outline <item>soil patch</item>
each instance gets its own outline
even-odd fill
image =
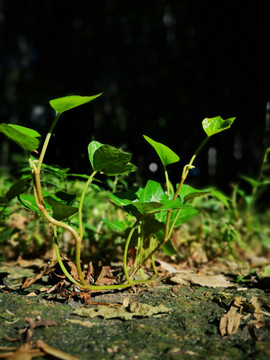
[[[160,284],[151,288],[145,287],[135,291],[129,290],[117,292],[97,293],[91,294],[91,301],[98,303],[106,303],[107,308],[121,306],[127,302],[132,303],[136,302],[151,305],[155,307],[161,304],[169,310],[144,317],[137,315],[128,320],[117,318],[105,319],[101,317],[89,318],[76,314],[77,310],[83,308],[97,308],[102,305],[83,305],[80,300],[73,299],[69,302],[60,296],[49,295],[38,285],[22,290],[13,291],[2,288],[0,294],[0,347],[18,346],[24,341],[23,334],[19,335],[20,331],[28,326],[26,318],[39,319],[56,322],[57,326],[38,327],[34,329],[31,339],[32,344],[37,340],[42,340],[50,346],[63,351],[80,359],[144,359],[229,359],[269,359],[270,351],[269,339],[270,321],[268,316],[264,316],[264,325],[258,328],[250,327],[250,317],[246,308],[241,310],[243,315],[236,333],[222,338],[219,327],[222,316],[228,312],[234,300],[240,297],[249,300],[254,296],[267,305],[270,301],[269,296],[265,291],[258,289],[247,289],[243,290],[205,287],[201,286],[178,286],[167,284]]]

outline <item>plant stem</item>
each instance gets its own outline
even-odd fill
[[[45,154],[50,140],[52,133],[57,123],[59,118],[61,115],[61,113],[57,113],[53,122],[48,132],[43,145],[39,158],[37,168],[37,172],[39,172],[40,174],[42,164],[44,159]]]
[[[82,273],[80,261],[81,241],[80,237],[76,231],[69,225],[55,219],[49,214],[44,204],[40,179],[41,168],[50,139],[53,131],[61,114],[62,113],[57,113],[55,118],[48,132],[43,145],[38,162],[36,168],[34,163],[29,160],[34,174],[34,193],[36,204],[43,215],[46,219],[54,225],[65,229],[71,232],[75,240],[76,254],[76,261],[75,261],[77,269],[78,275],[82,284],[87,285],[85,281]]]
[[[170,185],[169,181],[168,172],[166,166],[164,166],[164,171],[166,183],[167,191],[167,195],[169,199],[170,197]]]
[[[133,285],[133,281],[130,278],[128,273],[127,264],[127,260],[129,245],[133,234],[136,228],[136,226],[135,226],[130,230],[125,246],[124,251],[123,264],[123,268],[126,279],[131,286]]]
[[[84,187],[81,197],[79,205],[78,215],[79,225],[79,231],[81,242],[83,238],[83,227],[82,214],[82,210],[83,204],[87,189],[89,185],[92,181],[94,177],[97,173],[97,171],[93,171],[93,172],[88,179]]]

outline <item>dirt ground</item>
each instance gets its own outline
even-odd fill
[[[123,291],[114,291],[102,293],[92,293],[89,301],[97,304],[83,304],[83,297],[74,295],[69,298],[60,294],[48,293],[48,284],[45,279],[23,290],[13,282],[9,286],[5,280],[6,273],[1,272],[2,283],[0,291],[0,354],[15,351],[6,349],[17,348],[21,344],[27,342],[34,348],[37,340],[42,340],[51,347],[66,352],[66,357],[60,354],[39,356],[35,359],[89,359],[94,360],[117,359],[150,359],[229,359],[254,359],[265,360],[270,358],[270,322],[268,305],[270,301],[269,292],[258,288],[234,287],[220,288],[190,284],[182,286],[168,282],[160,282],[152,286],[143,286]],[[260,319],[254,315],[254,306],[249,304],[252,298],[260,302]],[[131,304],[146,304],[146,308],[132,313]],[[221,318],[226,325],[221,328]],[[229,313],[231,317],[223,317]],[[83,310],[90,309],[89,313]]]

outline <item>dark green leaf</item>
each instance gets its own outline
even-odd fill
[[[1,132],[16,143],[28,154],[32,152],[38,148],[41,138],[40,134],[34,130],[32,129],[17,125],[11,124],[7,124],[3,123],[1,124],[0,125],[0,132]]]
[[[235,119],[235,117],[229,118],[225,120],[224,120],[219,116],[212,118],[206,118],[202,121],[202,125],[204,130],[208,137],[225,130],[231,127],[231,126]]]
[[[55,218],[57,220],[61,220],[65,219],[74,214],[78,212],[78,208],[76,207],[69,206],[64,204],[63,203],[56,200],[51,196],[48,196],[44,198],[44,201],[50,205],[51,205],[53,213],[53,218]]]
[[[2,243],[10,239],[10,238],[15,231],[13,228],[9,228],[11,229],[6,229],[8,230],[1,231],[0,236],[0,243]]]
[[[75,95],[67,96],[55,99],[54,99],[49,102],[51,106],[56,112],[61,113],[77,107],[84,104],[88,103],[92,101],[98,97],[102,95],[102,93],[99,94],[91,96],[81,96]]]
[[[72,205],[76,197],[75,195],[66,193],[62,191],[60,191],[51,196],[51,197],[57,201],[62,203],[63,204],[68,205]]]
[[[171,241],[172,240],[168,240],[162,247],[162,249],[165,253],[166,255],[171,256],[176,255],[178,254],[173,245]]]
[[[156,234],[159,231],[164,229],[165,228],[165,224],[161,222],[160,222],[152,216],[145,216],[143,223],[143,229],[145,237]]]
[[[6,194],[5,196],[8,201],[12,200],[15,197],[23,193],[25,190],[29,182],[30,178],[31,177],[27,177],[27,178],[22,179],[15,183],[9,190]]]
[[[89,159],[91,164],[94,171],[100,171],[105,174],[114,176],[128,173],[136,170],[136,166],[128,162],[131,160],[131,154],[111,146],[102,144],[96,141],[92,141],[88,146]]]
[[[255,188],[256,187],[266,186],[270,185],[270,180],[265,180],[259,181],[249,177],[241,175],[240,177],[245,181],[251,185],[251,186]]]

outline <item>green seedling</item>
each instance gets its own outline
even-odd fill
[[[163,165],[167,190],[165,193],[161,185],[157,182],[149,180],[144,189],[140,188],[132,189],[125,193],[115,194],[111,194],[110,197],[115,204],[134,216],[136,220],[130,231],[126,244],[124,256],[124,266],[127,262],[126,258],[129,244],[136,229],[137,245],[137,253],[136,262],[131,276],[126,273],[126,277],[131,285],[132,283],[131,277],[133,275],[146,263],[148,259],[152,259],[153,268],[155,269],[154,260],[154,255],[161,247],[169,255],[177,254],[170,240],[173,230],[184,222],[190,219],[197,214],[197,210],[190,204],[191,199],[204,195],[211,190],[197,190],[188,185],[184,184],[190,170],[194,167],[193,163],[197,155],[205,145],[211,136],[230,128],[236,118],[231,118],[224,120],[219,116],[212,118],[203,119],[202,126],[207,136],[197,149],[188,164],[184,166],[179,184],[174,188],[170,182],[167,170],[167,166],[180,160],[179,156],[168,147],[144,135],[145,140],[155,149]],[[145,242],[148,242],[149,246],[143,259],[143,250]],[[217,192],[218,196],[223,195]]]
[[[92,174],[88,177],[83,190],[78,208],[71,206],[73,198],[67,194],[59,192],[52,196],[50,195],[44,196],[41,183],[41,174],[43,162],[50,139],[56,125],[62,113],[92,101],[102,94],[98,94],[90,97],[74,96],[69,96],[51,100],[50,104],[56,112],[55,118],[49,130],[44,142],[38,159],[34,159],[30,153],[36,152],[40,144],[41,138],[40,134],[34,130],[25,127],[9,124],[0,124],[0,131],[19,145],[27,157],[30,165],[33,181],[33,195],[25,195],[21,194],[26,184],[24,180],[17,184],[2,198],[3,202],[8,202],[10,198],[20,194],[21,203],[31,210],[40,213],[54,226],[55,248],[58,261],[64,273],[69,280],[81,288],[92,290],[115,289],[131,286],[128,284],[100,286],[88,285],[84,278],[81,267],[81,247],[83,236],[83,230],[82,211],[85,195],[88,187],[97,173],[102,173],[112,176],[122,175],[136,170],[136,167],[130,163],[131,155],[116,148],[93,141],[88,146],[89,157],[93,170]],[[75,260],[79,281],[75,280],[67,270],[61,258],[57,241],[57,228],[65,229],[71,233],[75,240]],[[79,226],[78,231],[68,224],[62,221],[78,212]]]
[[[174,187],[170,182],[167,170],[167,166],[180,160],[179,156],[168,147],[144,135],[144,138],[156,151],[163,165],[166,183],[166,190],[163,189],[160,183],[149,180],[144,188],[134,187],[128,189],[125,183],[125,191],[116,192],[118,181],[122,176],[135,171],[137,167],[131,163],[131,154],[96,141],[89,142],[88,153],[92,171],[91,175],[87,177],[83,187],[78,207],[74,206],[75,197],[62,191],[51,194],[43,189],[41,180],[44,170],[55,172],[63,181],[68,176],[85,177],[85,175],[72,174],[68,175],[68,169],[56,169],[43,163],[51,136],[61,115],[65,112],[97,99],[101,94],[88,97],[76,96],[69,96],[51,100],[50,105],[56,111],[56,115],[45,139],[38,158],[34,158],[31,154],[36,153],[41,141],[41,135],[34,130],[20,126],[8,124],[0,124],[0,131],[19,145],[26,155],[31,169],[32,177],[33,194],[25,194],[24,190],[31,183],[27,177],[13,186],[0,201],[5,205],[17,195],[25,207],[42,215],[49,223],[53,224],[56,255],[63,272],[70,281],[81,288],[91,290],[118,289],[128,287],[147,280],[142,268],[150,258],[155,271],[154,255],[161,247],[169,255],[175,254],[175,250],[170,240],[174,228],[196,215],[197,211],[190,203],[192,199],[206,194],[209,190],[197,190],[188,185],[184,184],[190,170],[194,167],[193,163],[197,155],[211,136],[229,128],[236,118],[224,120],[220,117],[203,119],[202,125],[207,137],[197,149],[188,164],[184,166],[179,184]],[[111,183],[112,190],[109,194],[111,201],[126,212],[129,218],[126,222],[115,220],[104,219],[103,222],[112,229],[128,233],[124,250],[123,267],[127,282],[119,285],[89,285],[84,278],[81,266],[81,249],[84,236],[83,207],[86,194],[88,187],[98,173],[102,173],[114,179]],[[79,280],[75,279],[66,269],[60,254],[57,238],[60,228],[69,231],[75,240],[75,262]],[[130,276],[127,264],[128,252],[131,247],[136,249],[135,263]],[[78,225],[76,229],[65,221],[75,215],[78,217]],[[132,276],[140,269],[142,280],[132,280]]]

